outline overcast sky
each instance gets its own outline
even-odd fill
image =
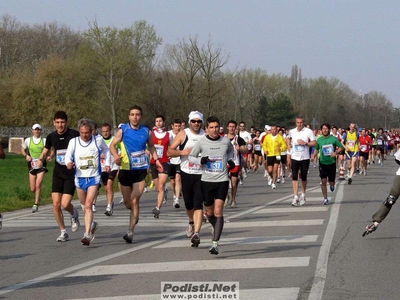
[[[335,77],[346,83],[355,91],[365,93],[374,89],[383,93],[393,102],[395,107],[400,107],[400,92],[397,81],[400,77],[399,53],[400,47],[400,1],[396,0],[379,1],[373,0],[278,0],[274,1],[236,0],[227,1],[207,0],[149,0],[143,1],[125,0],[0,0],[0,15],[8,14],[16,18],[19,22],[31,24],[56,21],[79,31],[87,30],[89,22],[96,20],[100,26],[130,27],[135,21],[144,20],[154,26],[157,33],[163,40],[162,52],[164,44],[174,44],[183,38],[197,37],[201,43],[206,43],[209,37],[229,55],[229,68],[260,68],[266,70],[268,74],[279,73],[290,76],[292,66],[296,64],[302,69],[303,78],[316,78],[320,76]]]

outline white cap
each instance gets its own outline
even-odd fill
[[[191,111],[189,115],[189,122],[193,119],[201,119],[199,120],[203,121],[203,114],[201,112],[197,111]]]
[[[267,130],[271,130],[271,126],[267,125],[265,125],[265,129]]]
[[[37,128],[40,128],[38,129],[42,130],[42,126],[39,124],[37,123],[33,125],[32,128],[33,130]]]

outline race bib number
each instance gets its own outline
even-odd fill
[[[95,156],[84,156],[79,158],[80,162],[80,164],[79,169],[84,170],[92,169],[96,168]]]
[[[147,160],[147,156],[145,153],[145,151],[136,151],[138,152],[134,152],[130,153],[130,158],[132,169],[136,169],[148,166]]]
[[[61,165],[65,165],[65,159],[66,149],[61,149],[56,151],[56,162],[60,164]]]
[[[361,145],[361,150],[362,152],[366,152],[368,147],[366,146],[368,145]]]
[[[332,144],[328,144],[330,145],[324,145],[322,148],[322,152],[324,156],[331,156],[332,152],[333,154],[334,149]]]
[[[40,160],[37,158],[32,158],[32,159],[30,163],[31,168],[34,169],[39,169],[38,165],[37,167],[37,162]]]
[[[382,140],[378,140],[378,145],[383,145],[383,141]]]
[[[295,145],[294,147],[294,151],[297,152],[304,152],[305,150],[305,146],[303,145]]]
[[[255,147],[256,152],[257,151],[261,151],[261,145],[260,144],[256,144]]]
[[[206,166],[205,171],[211,173],[223,172],[223,161],[222,156],[215,156],[213,157],[209,157],[210,162],[209,160],[206,164]]]
[[[157,153],[157,155],[160,159],[161,158],[164,156],[164,146],[162,145],[154,145]]]
[[[354,148],[355,144],[355,141],[347,141],[347,146],[350,148]]]

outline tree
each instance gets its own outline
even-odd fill
[[[280,126],[289,127],[293,126],[296,115],[296,113],[290,100],[287,96],[281,93],[274,99],[269,103],[268,108],[268,123],[271,125],[276,125]]]
[[[153,26],[149,25],[144,21],[135,22],[131,28],[119,29],[112,27],[100,28],[95,20],[91,27],[83,34],[86,39],[81,48],[81,52],[82,58],[85,63],[90,79],[101,89],[106,105],[101,101],[98,102],[97,108],[102,109],[110,114],[114,128],[118,125],[117,109],[122,109],[124,101],[133,100],[127,97],[123,100],[122,95],[128,95],[125,89],[134,82],[140,83],[144,86],[142,82],[152,69],[157,47],[161,44],[162,39],[157,36]],[[139,96],[141,91],[136,91]],[[121,112],[122,116],[126,114]]]

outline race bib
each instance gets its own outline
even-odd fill
[[[382,140],[378,140],[378,145],[383,145],[383,141]]]
[[[210,162],[209,160],[206,164],[205,171],[208,172],[212,173],[223,172],[223,161],[222,156],[215,156],[213,157],[209,157]]]
[[[162,145],[154,145],[157,153],[157,155],[160,159],[161,158],[164,156],[164,146]]]
[[[328,144],[330,145],[324,145],[322,148],[322,152],[324,156],[331,156],[332,152],[333,154],[334,149],[332,144]]]
[[[31,162],[30,163],[32,169],[39,169],[38,165],[37,167],[37,162],[40,160],[37,158],[32,158]]]
[[[367,145],[361,145],[361,150],[362,152],[366,152],[367,150]]]
[[[65,159],[66,149],[61,149],[56,151],[56,162],[60,164],[61,165],[65,165]]]
[[[304,152],[305,150],[305,146],[303,145],[295,145],[294,147],[294,151],[297,152]]]
[[[96,165],[95,158],[94,156],[87,156],[83,157],[79,157],[80,163],[79,169],[84,170],[93,169],[97,167]]]
[[[199,172],[201,169],[201,165],[197,164],[196,164],[189,162],[188,165],[188,167],[190,171]]]
[[[136,151],[138,152],[134,152],[130,153],[130,158],[132,169],[136,169],[148,166],[147,160],[147,156],[145,153],[145,151]]]
[[[261,151],[261,145],[260,144],[256,144],[255,147],[256,152],[257,151]]]
[[[350,148],[354,148],[355,144],[355,141],[347,141],[347,146]]]

